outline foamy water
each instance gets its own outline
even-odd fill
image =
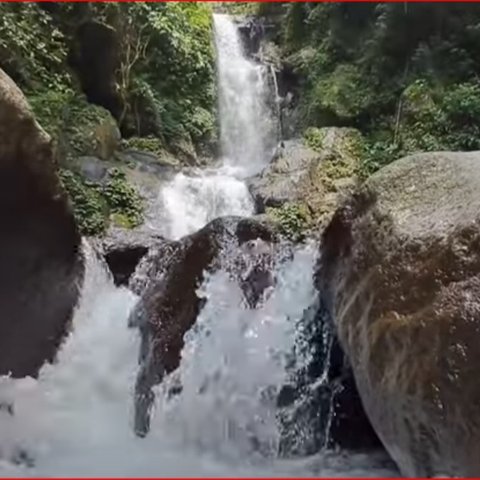
[[[132,431],[133,387],[137,366],[138,340],[136,331],[127,327],[127,317],[136,300],[135,295],[123,288],[116,288],[96,256],[88,255],[86,282],[78,309],[75,314],[73,331],[60,352],[57,363],[43,367],[38,380],[1,378],[0,383],[0,403],[12,402],[15,414],[0,411],[0,476],[228,476],[355,475],[368,476],[393,474],[374,456],[327,453],[304,459],[288,461],[277,459],[275,454],[279,439],[275,417],[275,394],[285,380],[285,359],[295,340],[295,326],[316,295],[311,280],[316,248],[312,245],[298,251],[294,258],[278,269],[278,285],[272,296],[257,310],[242,309],[240,288],[221,271],[209,277],[198,292],[208,300],[195,326],[187,335],[180,368],[176,375],[184,388],[179,395],[170,398],[165,394],[170,380],[157,388],[157,399],[150,434],[144,439],[137,438]],[[15,465],[12,458],[24,464]]]
[[[218,169],[199,171],[190,174],[178,173],[171,182],[162,188],[159,199],[160,209],[164,214],[165,227],[163,232],[168,238],[178,239],[199,229],[215,218],[228,215],[249,216],[254,212],[253,202],[247,187],[241,176],[241,169],[226,166]]]

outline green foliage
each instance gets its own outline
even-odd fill
[[[306,206],[302,204],[292,203],[287,203],[278,208],[267,208],[266,213],[274,218],[278,224],[281,233],[290,240],[297,242],[303,241],[305,238],[310,225],[311,220],[310,215]]]
[[[123,220],[123,224],[129,228],[133,228],[141,224],[143,220],[143,205],[142,198],[134,187],[127,182],[125,173],[118,169],[111,169],[109,172],[109,178],[105,185],[102,186],[101,193],[107,204],[112,215],[120,216]]]
[[[170,3],[113,3],[103,7],[95,7],[95,15],[100,17],[117,31],[121,52],[136,52],[123,54],[120,64],[118,77],[124,110],[120,119],[122,131],[128,136],[145,136],[152,135],[168,140],[189,135],[196,141],[201,141],[213,133],[214,123],[211,113],[215,104],[214,77],[214,57],[210,5],[203,3]]]
[[[439,151],[443,150],[462,151],[480,150],[480,87],[474,83],[464,83],[450,86],[446,88],[433,87],[424,80],[417,80],[405,90],[402,96],[403,106],[399,120],[396,142],[391,132],[382,137],[378,133],[372,135],[366,149],[364,160],[364,172],[368,174],[389,163],[408,154],[425,151]]]
[[[370,86],[366,81],[359,69],[352,65],[342,64],[337,67],[330,75],[319,79],[315,84],[312,92],[310,96],[309,118],[316,119],[318,124],[321,124],[336,119],[339,124],[347,123],[359,117],[371,104],[373,100],[374,93]]]
[[[75,217],[82,235],[102,235],[108,227],[110,221],[125,228],[134,228],[143,222],[143,203],[142,199],[134,187],[127,182],[125,174],[117,169],[111,169],[106,183],[98,184],[87,181],[77,174],[65,169],[60,169],[59,174],[62,182],[71,200]]]
[[[59,173],[62,183],[70,198],[72,203],[74,215],[82,235],[98,235],[104,233],[108,225],[108,209],[105,201],[95,185],[86,182],[79,176],[68,170],[61,169]]]
[[[27,97],[39,123],[57,142],[62,157],[72,157],[82,155],[95,154],[102,158],[107,158],[113,153],[117,139],[116,124],[110,113],[102,107],[88,103],[84,97],[75,94],[73,90],[58,91],[52,90],[39,91]]]
[[[351,4],[339,2],[298,4],[288,7],[282,23],[285,31],[283,49],[287,53],[289,62],[301,78],[300,104],[302,128],[310,126],[352,126],[360,129],[366,138],[363,150],[362,174],[368,175],[382,166],[404,155],[421,151],[446,150],[475,150],[480,148],[480,88],[477,83],[480,72],[480,9],[464,3],[428,4],[375,3],[365,4]],[[313,144],[321,142],[310,135],[307,140]]]
[[[213,120],[210,116],[214,103],[214,52],[212,42],[211,10],[209,5],[204,3],[174,3],[152,4],[147,16],[148,26],[145,33],[149,39],[147,54],[142,70],[149,83],[163,100],[161,112],[161,116],[167,138],[181,134],[183,130],[196,140],[212,131]],[[162,71],[162,76],[156,73]]]
[[[64,132],[63,124],[73,129],[81,109],[86,110],[85,101],[75,101],[81,98],[72,68],[80,68],[75,61],[83,45],[79,27],[87,22],[104,24],[114,33],[115,51],[119,53],[116,59],[106,59],[107,62],[117,61],[111,92],[105,92],[105,105],[116,118],[125,136],[156,136],[167,142],[184,137],[192,138],[194,142],[204,142],[215,136],[213,112],[215,103],[214,54],[212,42],[211,7],[205,3],[131,3],[109,2],[105,4],[58,4],[53,2],[43,5],[33,4],[0,4],[0,64],[27,93],[47,129],[57,137],[62,133],[67,139],[63,139],[66,150],[74,154],[90,151],[88,117],[91,110],[82,113],[83,123],[78,124],[77,132]],[[64,115],[74,116],[74,123],[65,123]]]
[[[372,141],[367,143],[362,161],[360,176],[365,178],[372,174],[383,166],[384,166],[401,157],[403,152],[399,146],[394,144],[392,141]]]
[[[445,143],[451,148],[455,150],[480,150],[480,87],[476,82],[456,85],[446,91],[441,104],[446,120]]]
[[[319,151],[322,149],[325,136],[325,132],[318,128],[314,127],[309,127],[304,133],[305,142],[308,146],[314,150]]]
[[[41,87],[58,90],[70,86],[70,80],[67,70],[65,69],[67,50],[62,33],[51,20],[48,14],[40,8],[39,4],[31,3],[14,4],[10,3],[0,3],[0,65],[21,87],[31,90]]]

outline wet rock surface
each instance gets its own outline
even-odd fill
[[[421,476],[449,475],[476,476],[480,471],[478,427],[480,388],[476,367],[480,359],[479,337],[480,307],[480,235],[478,226],[480,222],[480,154],[474,153],[431,153],[406,157],[379,171],[338,211],[324,233],[322,256],[318,272],[318,287],[333,318],[341,344],[351,363],[362,402],[375,430],[404,475]]]
[[[128,285],[130,279],[141,260],[152,249],[158,249],[165,245],[170,243],[161,236],[153,232],[130,230],[118,228],[114,228],[109,231],[107,236],[95,242],[101,254],[104,258],[113,276],[116,285]]]
[[[81,239],[68,202],[57,175],[51,139],[35,121],[25,98],[10,78],[0,69],[0,221],[3,229],[0,238],[0,362],[0,375],[9,374],[16,376],[35,375],[44,362],[53,359],[60,343],[67,330],[83,278],[83,259],[81,253]]]
[[[306,310],[299,327],[300,333],[295,350],[295,354],[289,369],[289,381],[283,386],[277,399],[280,436],[279,454],[284,457],[312,455],[327,448],[340,448],[351,451],[363,451],[384,450],[366,415],[357,391],[351,368],[339,343],[330,317],[323,304],[319,301]]]

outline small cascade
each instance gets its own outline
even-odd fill
[[[139,343],[136,331],[127,327],[128,315],[137,298],[128,289],[115,287],[106,267],[89,248],[86,253],[87,261],[86,278],[82,296],[73,320],[72,332],[63,346],[55,364],[45,366],[37,379],[0,379],[0,436],[0,477],[103,476],[141,477],[154,476],[314,476],[390,476],[394,473],[380,456],[329,453],[293,460],[281,460],[277,455],[282,440],[276,417],[278,393],[289,380],[289,367],[295,359],[290,355],[301,338],[304,313],[317,300],[312,278],[317,248],[307,244],[276,269],[277,288],[259,309],[249,310],[241,306],[240,287],[222,270],[207,277],[198,293],[207,300],[195,327],[187,334],[180,369],[159,387],[150,434],[139,440],[132,431],[132,401]],[[181,394],[168,395],[171,384],[182,384]],[[301,355],[296,362],[304,362],[309,358]]]
[[[270,73],[273,84],[273,93],[277,122],[276,122],[278,126],[277,143],[284,139],[283,123],[282,114],[282,99],[279,93],[279,89],[278,85],[277,76],[274,65],[270,64]]]
[[[238,168],[224,167],[219,169],[200,171],[188,174],[180,173],[168,184],[161,191],[162,206],[167,214],[165,220],[166,237],[176,240],[198,230],[212,220],[219,217],[228,215],[249,216],[253,213],[253,203],[245,183],[236,176]]]

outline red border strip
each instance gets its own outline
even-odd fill
[[[246,2],[242,0],[223,0],[232,3],[293,3],[297,2],[308,3],[480,3],[480,0],[380,0],[382,1],[374,0],[296,0],[273,0],[246,0]],[[53,3],[61,2],[72,3],[107,3],[130,2],[158,3],[179,2],[196,3],[213,2],[217,2],[217,0],[36,0],[35,4],[44,2]],[[32,0],[0,0],[1,3],[32,3]]]

